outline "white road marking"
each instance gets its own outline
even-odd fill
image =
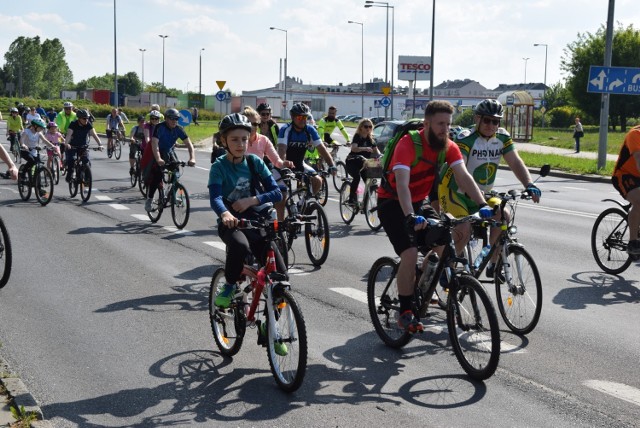
[[[226,251],[226,246],[223,242],[213,241],[205,241],[204,244],[208,245],[220,250],[225,251]]]
[[[346,296],[363,303],[367,304],[367,294],[363,291],[352,288],[329,288],[330,290]]]
[[[624,384],[615,382],[598,380],[588,380],[582,383],[588,387],[628,402],[637,406],[640,406],[640,389]]]
[[[108,196],[104,195],[94,195],[95,198],[100,201],[105,201],[112,200],[112,198]]]
[[[120,204],[110,204],[108,205],[117,210],[129,210],[130,208],[124,205]]]
[[[589,189],[583,188],[574,187],[566,186],[562,186],[562,188],[573,190],[579,190],[584,191]]]
[[[210,169],[211,168],[206,168],[198,166],[196,166],[194,167],[202,170],[209,171]]]
[[[195,233],[185,229],[178,229],[177,227],[173,226],[164,226],[163,228],[168,231],[177,234],[181,234],[189,236],[194,235],[195,235]]]

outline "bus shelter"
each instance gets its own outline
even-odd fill
[[[533,137],[533,121],[534,103],[533,98],[527,91],[509,91],[498,96],[498,100],[503,104],[505,111],[504,113],[503,126],[515,141],[531,141]]]

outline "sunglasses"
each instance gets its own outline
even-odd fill
[[[260,123],[257,123],[251,122],[251,125],[254,127],[259,127],[260,125]]]
[[[153,121],[157,121],[160,119],[156,117],[151,117],[150,120]]]
[[[492,119],[487,117],[483,117],[482,121],[484,125],[492,124],[496,126],[498,126],[500,123],[500,119]]]
[[[271,115],[271,112],[263,112],[259,114],[261,115],[259,116],[266,117]]]
[[[305,120],[305,121],[307,120],[307,116],[305,115],[297,115],[293,117],[298,120]]]
[[[363,125],[363,128],[368,129],[373,128],[373,126],[371,125]]]
[[[179,117],[171,116],[172,117],[167,116],[167,118],[168,120],[177,121],[179,120]]]

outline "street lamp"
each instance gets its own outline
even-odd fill
[[[388,14],[390,8],[392,11],[392,43],[391,41],[392,48],[391,57],[392,55],[391,68],[391,116],[393,119],[394,109],[394,70],[393,72],[394,64],[394,7],[387,2],[379,2],[370,0],[366,0],[364,6],[365,8],[376,7],[385,7],[387,10],[387,30],[385,62],[385,82],[389,84],[387,71],[388,57],[388,23],[389,19]],[[386,114],[387,108],[385,108],[385,120],[387,115]]]
[[[546,101],[546,88],[547,66],[547,59],[548,45],[546,44],[539,43],[535,43],[534,46],[544,46],[545,48],[545,56],[544,79],[543,96],[541,104],[541,106],[545,108],[545,110],[543,110],[542,119],[542,127],[546,126],[545,125]]]
[[[526,86],[526,76],[527,66],[527,62],[530,58],[526,57],[528,58],[521,58],[525,61],[524,74],[524,83]]]
[[[158,36],[162,38],[163,47],[162,52],[162,87],[164,91],[165,83],[164,77],[165,67],[165,39],[170,36],[166,35],[160,35]]]
[[[199,95],[201,95],[202,94],[201,87],[202,66],[202,51],[206,50],[204,49],[206,48],[201,48],[199,54],[200,52],[199,65]]]
[[[361,115],[364,119],[364,68],[363,64],[364,52],[363,31],[364,25],[363,23],[349,20],[348,23],[352,24],[356,24],[361,26]]]
[[[142,56],[142,82],[143,92],[144,90],[144,52],[147,50],[145,49],[140,48],[139,51],[141,52]]]
[[[284,106],[286,110],[287,102],[287,75],[288,53],[288,32],[287,30],[275,27],[270,27],[270,30],[275,30],[280,31],[285,33],[285,54],[284,77]]]

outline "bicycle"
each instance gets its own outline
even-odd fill
[[[289,169],[283,168],[280,172],[284,183],[287,187],[289,196],[286,202],[286,216],[280,228],[282,238],[280,250],[287,266],[291,266],[295,260],[295,254],[293,254],[293,261],[289,260],[289,253],[292,249],[293,242],[302,231],[303,226],[307,252],[311,261],[314,266],[320,266],[327,260],[330,244],[329,226],[326,214],[321,204],[312,197],[310,177],[306,172],[293,172]],[[298,183],[294,191],[292,183],[295,179]]]
[[[617,207],[610,207],[604,210],[597,218],[594,224],[591,234],[591,249],[596,262],[603,271],[610,274],[619,274],[623,272],[630,266],[632,262],[640,260],[639,256],[632,256],[627,253],[628,235],[628,212],[631,207],[630,203],[624,204],[612,199],[605,199],[601,202],[612,202],[618,205]]]
[[[271,371],[279,387],[287,392],[293,392],[300,387],[305,375],[307,363],[307,339],[305,323],[300,307],[291,293],[287,275],[276,271],[275,254],[273,243],[279,240],[277,220],[267,220],[255,221],[241,220],[239,229],[258,229],[263,231],[265,242],[270,243],[266,252],[266,265],[261,265],[252,255],[242,269],[242,279],[237,283],[238,289],[228,309],[223,309],[215,306],[215,299],[225,282],[225,268],[219,268],[214,272],[210,286],[209,303],[209,316],[214,339],[219,350],[224,356],[232,356],[238,353],[243,343],[247,327],[258,329],[258,344],[266,347]]]
[[[140,145],[138,141],[131,142],[131,144],[136,146],[136,150],[135,154],[133,171],[130,176],[131,187],[135,187],[138,182],[141,181],[141,162],[142,152],[140,148]]]
[[[90,147],[86,146],[81,146],[83,147],[71,148],[77,150],[73,165],[71,170],[67,170],[66,174],[72,174],[72,179],[68,182],[70,197],[75,197],[80,189],[81,200],[86,203],[90,197],[92,189],[92,174],[89,160],[86,154]],[[91,150],[97,151],[101,151],[103,147],[92,147]]]
[[[423,260],[419,259],[416,268],[416,277],[414,290],[415,306],[413,310],[417,319],[429,316],[428,309],[438,285],[440,276],[446,271],[448,279],[445,311],[450,341],[459,364],[470,377],[477,380],[485,380],[492,376],[497,368],[500,355],[500,334],[498,320],[490,298],[478,280],[463,269],[455,268],[456,263],[467,264],[466,258],[457,256],[451,230],[457,225],[473,221],[477,218],[477,214],[456,219],[446,214],[442,214],[439,220],[427,219],[430,228],[438,228],[441,235],[441,242],[447,242],[434,270],[423,270]],[[385,344],[394,348],[401,348],[409,342],[413,335],[397,325],[400,308],[396,280],[399,263],[398,259],[382,257],[374,262],[370,271],[367,284],[367,298],[369,311],[375,331]],[[418,248],[423,257],[434,246],[428,247],[423,244]]]
[[[357,200],[355,204],[349,203],[349,196],[351,191],[352,179],[349,177],[345,178],[340,191],[339,204],[341,217],[345,224],[350,224],[359,212],[365,215],[366,221],[371,230],[378,231],[382,226],[378,216],[377,206],[378,202],[377,191],[379,186],[378,180],[382,178],[382,169],[378,158],[367,159],[362,156],[359,156],[365,161],[362,169],[366,175],[363,200],[361,202]]]
[[[48,166],[51,172],[55,185],[58,185],[61,172],[61,159],[59,151],[49,149],[47,150],[48,160]],[[58,147],[60,146],[55,146]]]
[[[8,283],[10,277],[12,266],[12,249],[10,237],[6,226],[2,218],[0,216],[0,290]],[[4,174],[0,173],[1,178],[9,179],[10,177],[8,172]]]
[[[115,134],[112,138],[112,148],[107,148],[107,155],[109,159],[114,155],[117,160],[119,160],[121,156],[122,146],[124,144],[124,140],[123,133],[119,130],[113,130],[112,133]]]
[[[9,131],[9,135],[7,139],[10,143],[10,149],[12,154],[14,158],[14,163],[20,164],[22,160],[20,155],[20,151],[19,134],[13,131]]]
[[[27,201],[31,195],[32,187],[35,191],[35,195],[37,200],[42,206],[46,206],[52,199],[54,190],[54,180],[51,173],[46,167],[40,156],[40,151],[44,149],[39,146],[34,147],[37,152],[35,159],[35,164],[28,170],[26,164],[22,164],[19,169],[18,182],[18,187],[19,193],[23,201]]]
[[[183,229],[186,225],[189,219],[190,211],[190,204],[189,195],[185,187],[178,181],[182,174],[180,168],[185,166],[185,162],[177,161],[172,161],[167,163],[162,167],[163,173],[163,178],[152,201],[152,210],[147,213],[152,223],[156,223],[160,218],[165,207],[171,206],[172,219],[175,225],[178,229]]]

